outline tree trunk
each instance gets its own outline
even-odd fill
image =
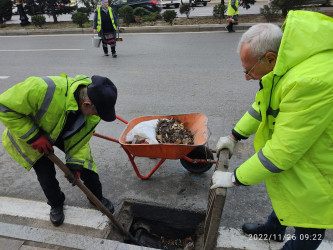
[[[55,12],[51,15],[53,16],[54,23],[57,23],[58,22],[56,13]]]
[[[29,21],[29,20],[26,14],[25,13],[23,6],[23,4],[21,0],[16,0],[16,4],[18,12],[20,16],[20,21],[21,21],[20,25],[22,26],[26,26],[32,24]]]

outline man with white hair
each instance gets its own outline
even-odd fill
[[[244,33],[239,43],[238,49],[246,80],[259,80],[260,88],[251,107],[236,125],[229,136],[220,138],[216,146],[217,154],[224,148],[229,149],[230,157],[233,153],[236,142],[255,134],[254,145],[256,153],[232,172],[226,172],[216,171],[212,178],[213,184],[211,188],[222,187],[233,187],[241,185],[256,185],[264,180],[274,210],[264,224],[252,223],[245,223],[242,228],[244,232],[260,239],[282,241],[287,240],[282,249],[317,249],[325,235],[325,229],[333,229],[333,223],[333,81],[332,67],[333,63],[333,19],[320,13],[305,11],[290,11],[281,30],[277,25],[265,23],[252,26],[248,31]],[[286,226],[292,226],[296,229],[293,235],[285,235]]]

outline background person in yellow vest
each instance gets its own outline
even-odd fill
[[[108,44],[110,45],[112,54],[112,57],[116,58],[117,56],[115,48],[116,48],[116,42],[117,30],[119,29],[118,25],[118,21],[116,16],[112,9],[109,5],[107,0],[101,0],[101,6],[97,7],[95,11],[93,25],[93,31],[94,33],[98,33],[101,38],[102,38],[102,46],[104,53],[105,56],[108,56]]]
[[[71,78],[63,76],[31,77],[9,89],[0,95],[0,119],[6,127],[2,139],[3,144],[8,153],[27,170],[34,169],[38,180],[47,199],[47,203],[51,206],[50,219],[55,226],[61,225],[64,220],[63,205],[66,197],[59,187],[53,162],[45,155],[53,151],[53,145],[65,152],[66,164],[76,177],[70,181],[74,186],[76,179],[81,178],[84,183],[99,200],[113,213],[115,207],[102,193],[102,186],[97,173],[97,168],[90,147],[89,142],[95,128],[101,119],[109,122],[116,119],[115,110],[115,105],[117,97],[117,89],[110,79],[96,75],[91,78],[81,75]]]
[[[264,224],[254,223],[245,223],[242,228],[244,232],[253,236],[254,238],[281,241],[287,240],[282,249],[304,249],[308,250],[317,249],[325,235],[325,229],[333,229],[333,77],[332,71],[333,59],[333,19],[320,13],[305,11],[290,11],[282,28],[273,24],[265,23],[252,26],[248,31],[244,33],[238,45],[238,49],[246,80],[260,80],[259,84],[260,88],[256,95],[255,101],[250,108],[236,125],[229,136],[220,138],[216,146],[217,153],[224,148],[228,148],[231,156],[237,141],[247,139],[250,135],[255,134],[254,143],[256,153],[232,172],[226,172],[216,171],[213,175],[212,180],[213,184],[211,188],[222,187],[232,187],[240,185],[254,185],[264,181],[274,210]],[[296,229],[294,235],[285,235],[286,226],[292,226]]]
[[[236,24],[238,24],[238,17],[239,11],[238,13],[239,1],[237,0],[229,0],[229,2],[227,10],[227,20],[228,24],[226,27],[226,28],[228,31],[229,32],[235,32],[234,28],[233,30],[233,25]]]

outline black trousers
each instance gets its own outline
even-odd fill
[[[38,180],[47,199],[47,203],[52,207],[62,206],[64,204],[65,196],[63,192],[61,191],[58,180],[56,178],[56,173],[54,163],[50,159],[44,156],[35,163],[33,167],[36,173]],[[83,182],[98,199],[102,199],[102,186],[98,174],[88,169],[84,169],[81,173],[80,177]]]

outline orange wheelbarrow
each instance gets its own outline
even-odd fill
[[[117,115],[117,119],[123,122],[127,125],[121,134],[118,140],[113,138],[96,133],[94,135],[101,138],[118,143],[119,143],[126,153],[138,177],[142,179],[148,179],[163,163],[167,159],[179,159],[184,168],[193,173],[202,173],[208,171],[217,160],[214,160],[213,151],[206,147],[209,136],[209,131],[207,127],[207,118],[204,114],[196,113],[191,114],[172,115],[160,116],[144,116],[135,118],[128,122]],[[126,136],[133,127],[141,122],[156,119],[164,119],[169,119],[173,118],[183,123],[191,132],[194,136],[194,145],[176,144],[163,143],[157,144],[132,144],[126,142]],[[135,157],[159,158],[160,160],[150,172],[148,175],[141,175],[135,162]]]

